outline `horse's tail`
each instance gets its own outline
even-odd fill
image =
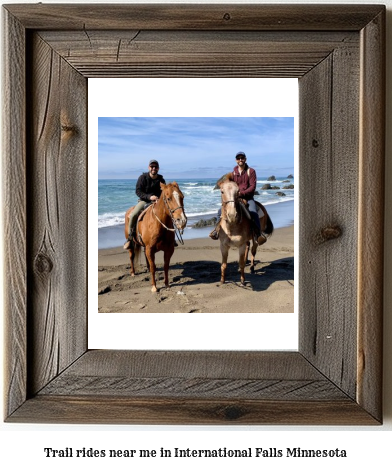
[[[274,230],[274,226],[270,217],[268,213],[266,213],[267,222],[266,223],[266,227],[264,231],[264,233],[268,235],[269,236],[271,236]]]
[[[133,249],[135,257],[135,262],[137,266],[140,266],[140,257],[142,253],[142,246],[137,243],[138,242],[133,241]]]
[[[142,254],[141,247],[142,249],[141,245],[134,241],[133,240],[133,245],[134,263],[135,267],[138,272],[140,270],[141,262],[141,252]]]

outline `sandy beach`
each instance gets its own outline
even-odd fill
[[[142,254],[140,269],[135,277],[130,276],[129,253],[120,247],[98,250],[98,312],[104,313],[294,313],[294,226],[277,228],[264,245],[258,248],[256,258],[255,273],[251,275],[248,264],[245,271],[246,279],[245,285],[241,287],[238,269],[238,250],[234,249],[230,250],[225,285],[220,285],[220,274],[221,254],[218,241],[214,241],[208,238],[184,239],[184,245],[179,245],[172,256],[169,275],[171,288],[165,289],[163,281],[163,252],[156,253],[158,293],[152,293],[149,274]]]

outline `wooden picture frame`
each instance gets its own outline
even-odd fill
[[[383,197],[385,86],[385,7],[380,5],[93,5],[19,4],[3,6],[4,36],[4,142],[5,316],[6,320],[5,419],[10,422],[78,423],[367,425],[382,423]],[[299,352],[184,352],[87,350],[87,77],[131,77],[299,77],[300,98],[300,209],[299,236]]]

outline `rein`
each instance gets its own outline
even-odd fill
[[[234,205],[236,206],[236,210],[238,207],[240,211],[240,218],[238,223],[241,223],[242,221],[242,214],[243,216],[242,208],[239,204],[239,206],[236,205],[239,203],[238,199],[234,200],[232,200],[224,201],[222,199],[222,208],[228,204],[229,203],[234,203]],[[227,218],[224,218],[225,221],[227,221]]]
[[[163,199],[164,204],[168,210],[173,224],[173,228],[170,228],[165,225],[159,218],[156,214],[154,208],[156,204],[156,201],[152,206],[152,211],[155,217],[162,226],[167,230],[175,233],[176,236],[178,241],[184,246],[184,242],[182,236],[183,230],[179,231],[176,227],[173,216],[173,214],[176,210],[180,209],[184,210],[183,206],[178,206],[177,208],[173,209],[170,208],[165,198],[163,196],[162,200]]]

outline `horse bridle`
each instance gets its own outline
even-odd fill
[[[181,209],[182,209],[184,213],[184,208],[183,206],[179,206],[174,209],[171,209],[165,197],[163,195],[163,200],[170,214],[170,216],[174,222],[173,214],[176,210]]]
[[[234,203],[235,207],[238,202],[239,205],[239,197],[237,197],[237,199],[225,201],[222,200],[222,205],[225,206],[229,203]],[[240,214],[240,218],[239,222],[243,221],[242,220],[242,210],[241,206],[239,206]],[[225,220],[227,220],[226,218]]]
[[[232,202],[235,203],[239,200],[235,201],[237,200],[229,200],[227,201],[222,201],[222,204],[225,205]]]
[[[181,244],[184,244],[182,237],[183,230],[178,230],[176,224],[175,226],[175,221],[173,215],[176,210],[181,209],[182,209],[184,213],[184,208],[183,206],[179,206],[174,209],[171,209],[165,197],[164,195],[162,198],[164,203],[166,207],[169,212],[173,225],[173,228],[168,228],[158,217],[155,213],[154,209],[154,205],[155,205],[157,201],[156,200],[152,207],[152,211],[155,217],[162,226],[167,230],[173,232],[175,232],[177,238]]]

